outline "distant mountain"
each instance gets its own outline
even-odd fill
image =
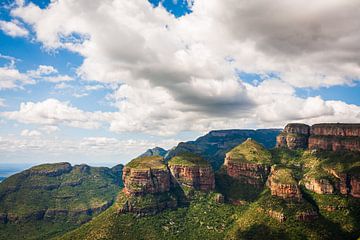
[[[39,165],[6,178],[0,185],[0,239],[47,239],[61,233],[72,229],[89,220],[94,216],[111,206],[117,194],[122,186],[122,165],[118,165],[112,168],[100,167],[91,167],[87,165],[78,165],[72,166],[68,163],[47,164]]]
[[[275,147],[276,143],[276,136],[280,134],[281,129],[259,129],[257,130],[218,130],[212,131],[205,135],[199,138],[194,141],[183,142],[179,143],[176,147],[172,149],[166,154],[165,159],[168,160],[174,156],[180,153],[185,152],[191,152],[200,155],[206,159],[210,162],[214,169],[219,169],[222,164],[223,164],[225,155],[226,152],[250,138],[262,144],[265,148],[270,149]]]
[[[156,148],[149,149],[138,157],[142,157],[157,156],[161,156],[164,157],[167,153],[168,151],[160,147],[154,147]]]

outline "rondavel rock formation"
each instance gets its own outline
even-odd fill
[[[153,214],[169,208],[176,208],[181,200],[182,195],[178,191],[180,186],[186,186],[196,190],[207,191],[213,190],[215,187],[214,173],[209,163],[198,156],[186,154],[173,157],[167,165],[161,156],[140,157],[133,160],[124,167],[123,172],[123,179],[124,185],[123,194],[119,196],[119,212],[133,212],[141,214]]]
[[[243,143],[237,146],[227,153],[226,155],[224,164],[227,174],[232,177],[239,180],[244,183],[259,188],[263,187],[265,183],[270,170],[271,159],[271,155],[264,147],[253,140],[249,139]]]

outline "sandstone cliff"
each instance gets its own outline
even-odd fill
[[[252,139],[248,139],[243,143],[234,148],[226,154],[225,162],[224,164],[226,171],[229,176],[239,180],[244,183],[260,188],[263,187],[269,173],[271,162],[271,154],[261,145],[257,143]]]
[[[336,123],[316,124],[310,127],[308,125],[302,124],[293,123],[287,125],[284,129],[277,137],[277,147],[285,147],[291,149],[317,149],[335,151],[343,150],[360,151],[360,124],[348,124]]]
[[[291,149],[303,149],[307,148],[308,144],[308,140],[310,132],[310,128],[309,126],[305,124],[295,123],[290,123],[292,124],[287,124],[282,132],[278,135],[276,139],[277,143],[276,146],[279,147],[285,147]]]
[[[168,163],[169,168],[171,172],[173,178],[175,182],[195,189],[196,190],[209,191],[215,189],[215,182],[214,173],[212,168],[210,164],[205,160],[203,158],[193,154],[188,153],[184,153],[179,155],[172,158]]]
[[[287,200],[300,201],[302,200],[302,195],[300,190],[299,185],[295,179],[293,174],[291,170],[290,169],[273,166],[271,172],[271,173],[268,179],[267,184],[270,189],[271,193],[271,195],[279,197]]]

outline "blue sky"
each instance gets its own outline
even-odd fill
[[[267,6],[239,2],[242,8],[233,7],[231,2],[170,0],[133,1],[107,1],[89,4],[84,1],[55,1],[51,4],[45,0],[1,1],[0,15],[0,167],[10,164],[35,164],[43,162],[69,161],[75,163],[88,163],[94,165],[113,165],[126,162],[151,147],[158,146],[169,148],[181,141],[191,140],[213,129],[281,127],[288,122],[300,121],[309,124],[326,121],[359,122],[360,112],[360,74],[358,57],[355,51],[358,42],[352,42],[357,36],[356,15],[353,4],[336,1],[330,6],[325,7],[325,2],[316,6],[309,6],[301,13],[296,12],[296,7],[281,5],[260,16],[257,12]],[[350,18],[333,23],[324,16],[333,9],[339,9],[339,15],[346,13]],[[322,31],[317,32],[307,24],[307,10],[319,15],[312,24],[322,26]],[[267,14],[279,16],[279,19],[268,20]],[[345,47],[342,43],[344,36],[350,36]],[[291,13],[299,14],[294,19]]]

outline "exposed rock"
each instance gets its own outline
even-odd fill
[[[305,148],[314,149],[319,149],[332,151],[347,150],[355,151],[360,151],[360,124],[352,124],[330,123],[324,124],[316,124],[310,127],[304,124],[288,124],[284,129],[277,137],[277,147],[285,147],[291,149],[307,149]]]
[[[260,188],[264,186],[266,180],[269,173],[271,161],[271,154],[262,146],[251,139],[248,140],[234,148],[229,152],[226,155],[224,166],[225,166],[227,174],[232,177],[239,180],[244,183]]]
[[[316,124],[311,127],[311,135],[330,136],[352,137],[360,137],[360,124],[354,124],[334,123],[325,123],[321,124]]]
[[[279,147],[286,147],[290,149],[303,149],[307,148],[308,144],[308,140],[310,132],[310,128],[309,126],[305,124],[295,123],[290,123],[292,124],[287,124],[282,132],[277,136],[276,141],[277,141],[276,146]]]
[[[123,168],[123,177],[124,187],[123,192],[119,196],[117,202],[119,212],[132,212],[140,214],[153,214],[168,208],[172,208],[176,207],[178,203],[176,198],[170,190],[171,184],[171,176],[170,171],[163,161],[162,157],[158,156],[152,156],[150,157],[142,157],[134,159]]]
[[[44,164],[36,166],[26,171],[28,173],[31,175],[45,175],[51,177],[62,175],[62,174],[70,172],[72,169],[72,167],[70,163],[64,162],[62,163],[48,164]]]
[[[215,189],[215,182],[214,173],[212,168],[208,162],[201,157],[188,153],[184,153],[174,157],[169,161],[168,165],[175,182],[177,182],[183,185],[194,188],[196,190],[209,191]]]
[[[350,193],[353,197],[360,198],[360,172],[358,175],[354,175],[350,177]]]
[[[312,210],[307,210],[309,211],[304,211],[297,214],[296,219],[297,217],[297,220],[305,222],[312,221],[318,218],[318,213],[316,211]]]
[[[287,200],[300,201],[302,200],[302,195],[299,186],[297,182],[294,178],[292,171],[290,169],[282,168],[272,167],[272,170],[267,182],[267,184],[271,191],[271,195],[279,197]]]
[[[215,193],[214,199],[216,203],[224,203],[225,201],[225,199],[223,195],[219,193],[217,193],[216,195]]]
[[[269,216],[275,219],[281,223],[285,222],[286,221],[286,217],[283,212],[273,210],[269,210],[268,212]]]
[[[138,195],[150,193],[158,193],[165,192],[169,191],[170,187],[170,175],[168,170],[165,165],[165,169],[150,169],[152,168],[145,169],[137,169],[126,167],[124,167],[123,172],[123,181],[125,186],[124,191],[125,193]]]
[[[325,179],[306,178],[304,182],[305,187],[309,190],[319,194],[333,194],[334,192],[334,188],[332,184],[331,184],[329,180]]]

